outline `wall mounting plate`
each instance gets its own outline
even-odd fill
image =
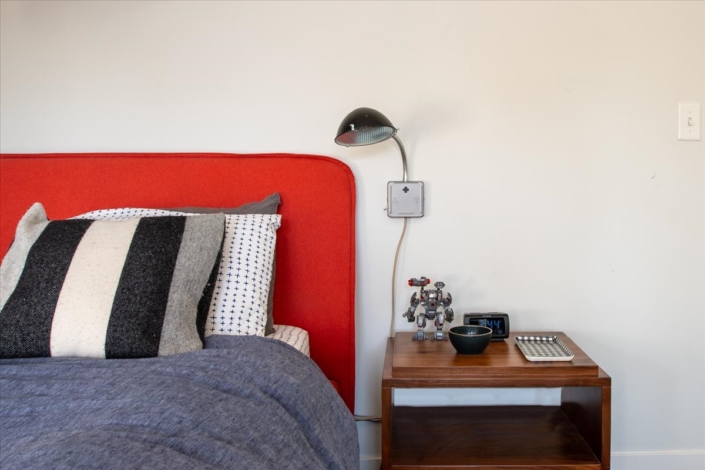
[[[387,215],[394,218],[417,217],[423,217],[424,213],[424,187],[423,182],[419,181],[388,181],[387,202]]]

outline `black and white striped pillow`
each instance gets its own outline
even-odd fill
[[[273,264],[276,242],[276,233],[281,224],[281,215],[273,214],[226,214],[222,256],[214,281],[214,290],[205,316],[204,337],[216,334],[229,335],[251,335],[264,336],[266,327],[269,292],[274,274]],[[183,216],[188,214],[159,209],[137,208],[115,208],[95,211],[79,215],[75,219],[116,220],[124,220],[141,217]]]
[[[224,233],[224,216],[220,214],[188,217],[148,217],[117,222],[111,221],[76,220],[48,221],[42,205],[37,203],[25,215],[18,226],[16,237],[0,268],[0,358],[58,356],[104,358],[129,358],[163,356],[203,348],[196,328],[197,306],[214,266],[218,262]]]

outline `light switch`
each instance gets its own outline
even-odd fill
[[[700,103],[692,102],[686,103],[684,102],[679,104],[678,140],[685,141],[698,141],[702,138],[700,136],[701,118],[701,107]]]

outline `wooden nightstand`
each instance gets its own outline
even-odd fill
[[[493,469],[608,470],[610,466],[611,378],[601,369],[565,334],[555,332],[529,333],[515,335],[557,335],[576,355],[570,362],[529,362],[514,343],[514,334],[505,341],[491,343],[483,354],[475,356],[458,355],[449,341],[412,341],[410,333],[397,333],[396,338],[388,340],[382,383],[382,469]],[[523,387],[534,388],[557,387],[561,389],[561,406],[499,406],[421,407],[393,406],[393,388],[480,388]]]

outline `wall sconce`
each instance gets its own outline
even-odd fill
[[[335,140],[337,144],[348,147],[371,145],[393,138],[400,149],[403,167],[403,181],[389,181],[387,188],[387,215],[391,217],[404,218],[403,229],[398,243],[394,260],[391,291],[392,309],[390,332],[390,337],[394,337],[395,307],[395,290],[397,266],[400,249],[410,217],[422,217],[424,204],[423,181],[408,181],[407,162],[405,148],[397,135],[397,131],[388,118],[378,111],[370,108],[363,107],[354,110],[345,117],[338,128]]]
[[[407,161],[405,149],[397,134],[397,130],[385,115],[376,110],[364,107],[356,109],[347,115],[340,124],[335,140],[337,144],[345,146],[363,146],[376,144],[393,138],[400,149],[403,167],[403,181],[388,181],[387,196],[387,216],[399,218],[418,217],[423,217],[424,198],[423,181],[408,181]]]

